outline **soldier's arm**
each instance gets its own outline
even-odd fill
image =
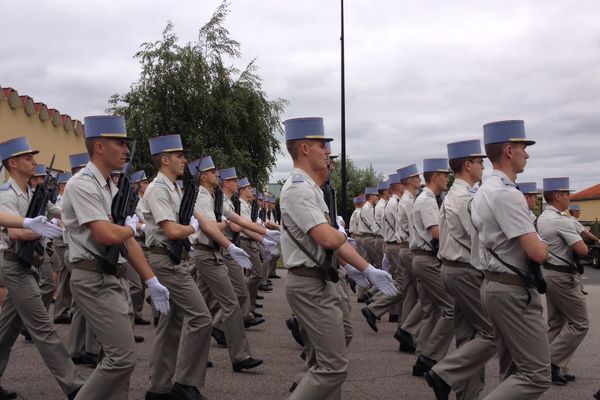
[[[231,243],[227,238],[220,230],[216,221],[209,220],[200,213],[195,211],[193,216],[199,221],[200,229],[203,233],[222,247],[227,248]]]
[[[143,282],[144,282],[156,276],[155,275],[152,270],[145,257],[143,251],[140,246],[134,238],[128,238],[125,242],[127,249],[127,258],[129,262],[134,269],[138,274]]]
[[[522,235],[518,237],[519,242],[523,248],[529,258],[533,261],[539,264],[543,263],[547,257],[548,253],[548,247],[546,243],[541,240],[537,233],[533,232]]]
[[[434,239],[438,239],[439,241],[440,232],[439,225],[435,225],[428,228],[432,235]]]
[[[5,212],[0,211],[0,226],[8,228],[22,228],[23,226],[24,217],[23,217]]]
[[[20,228],[7,228],[8,234],[11,240],[16,241],[29,241],[34,240],[40,237],[38,234],[28,229]]]
[[[112,222],[105,220],[94,220],[96,221],[91,221],[85,224],[89,228],[92,233],[92,235],[97,242],[105,246],[110,246],[123,243],[128,239],[133,237],[135,233],[133,231],[129,226],[122,226],[114,224]]]
[[[250,219],[239,215],[237,213],[233,213],[227,216],[228,220],[248,230],[256,233],[262,235],[266,234],[267,229],[255,223]]]

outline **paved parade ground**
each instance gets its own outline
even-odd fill
[[[284,321],[290,316],[290,309],[285,298],[285,271],[279,270],[278,274],[284,279],[273,280],[275,290],[270,293],[261,293],[265,298],[261,311],[267,320],[264,324],[249,330],[249,339],[253,356],[264,359],[264,365],[249,373],[233,373],[226,350],[213,343],[209,357],[216,366],[208,370],[206,387],[201,392],[210,400],[241,400],[286,399],[293,374],[301,364],[299,356],[301,348],[293,341]],[[344,386],[344,400],[373,399],[435,399],[424,379],[412,377],[411,372],[414,356],[397,352],[398,344],[392,337],[397,325],[388,322],[385,315],[379,325],[379,333],[373,333],[360,313],[361,304],[353,302],[354,337],[349,350],[349,374]],[[589,333],[573,359],[570,372],[577,376],[577,381],[564,387],[551,386],[542,399],[592,399],[592,395],[600,388],[600,312],[600,270],[587,267],[584,283],[589,294],[587,298],[591,324]],[[6,374],[2,381],[3,386],[18,391],[21,399],[35,400],[64,399],[59,387],[47,370],[33,344],[26,344],[21,336],[14,348]],[[153,327],[135,326],[136,334],[145,336],[146,342],[137,345],[139,360],[132,379],[130,399],[142,399],[148,383],[149,361],[153,336]],[[497,384],[497,358],[488,363],[486,393]],[[58,325],[60,336],[67,339],[68,325]],[[92,370],[82,366],[79,370],[87,376]],[[148,308],[145,317],[150,317]]]

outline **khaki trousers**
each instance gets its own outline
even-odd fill
[[[442,280],[440,268],[440,262],[435,256],[415,254],[413,258],[413,270],[417,280],[417,290],[423,313],[418,342],[422,355],[436,361],[441,360],[446,354],[454,336],[453,311],[452,299],[445,287]]]
[[[420,325],[423,315],[422,309],[418,298],[417,283],[412,266],[413,255],[407,247],[401,247],[399,250],[399,254],[401,263],[400,266],[404,271],[406,279],[405,278],[404,298],[402,304],[401,318],[399,320],[399,327],[412,335],[414,340],[417,340]]]
[[[65,267],[64,259],[66,251],[68,250],[68,246],[55,246],[54,250],[55,250],[53,257],[53,269],[59,272],[59,276],[56,288],[56,297],[54,305],[54,318],[68,318],[72,300],[72,295],[70,285],[71,272]]]
[[[485,385],[485,364],[496,354],[496,346],[492,326],[481,302],[481,287],[483,280],[483,273],[473,268],[458,268],[442,264],[442,277],[446,288],[453,298],[454,312],[454,323],[457,349],[438,362],[433,368],[434,372],[453,388],[458,399],[468,400],[477,398],[479,393]]]
[[[543,318],[543,309],[540,296],[535,289],[530,289],[489,281],[485,279],[482,286],[482,303],[494,329],[499,359],[506,365],[500,369],[504,371],[501,383],[490,393],[484,398],[488,400],[514,399],[516,400],[537,399],[547,390],[551,383],[550,354],[548,342],[546,338],[546,327]]]
[[[359,254],[370,264],[377,268],[377,265],[380,265],[381,260],[377,261],[378,253],[376,247],[376,238],[371,236],[363,236],[358,238],[357,237],[357,242],[359,250]],[[368,289],[357,287],[357,296],[359,299],[365,297]]]
[[[264,265],[261,247],[256,241],[245,238],[241,238],[241,245],[240,247],[250,255],[250,260],[252,264],[252,268],[250,275],[247,279],[247,285],[250,296],[250,311],[255,311],[256,297],[258,293],[258,288],[262,281],[264,274]]]
[[[130,296],[133,308],[134,316],[136,318],[142,319],[143,315],[142,311],[143,309],[145,297],[145,290],[144,285],[136,271],[131,267],[126,268],[125,278],[127,279],[130,289]]]
[[[227,267],[229,277],[232,284],[240,306],[244,320],[248,320],[254,318],[251,313],[250,296],[246,282],[246,278],[242,268],[229,254],[226,250],[222,250],[223,261]],[[217,312],[217,314],[214,318],[213,325],[223,330],[222,325],[223,312]]]
[[[53,274],[52,267],[49,257],[45,253],[44,257],[44,261],[39,268],[39,274],[40,276],[39,281],[40,293],[44,307],[48,310],[52,301],[54,295],[55,287],[52,274]]]
[[[394,283],[398,291],[398,294],[394,296],[387,296],[380,291],[377,291],[373,298],[373,302],[367,306],[372,313],[378,318],[387,313],[399,315],[404,296],[404,291],[406,287],[406,275],[404,270],[401,266],[400,251],[400,245],[396,244],[385,243],[384,251],[390,263],[390,273],[394,279]],[[398,311],[398,305],[400,305],[400,311]]]
[[[347,362],[343,314],[338,284],[311,277],[298,276],[290,272],[287,277],[286,294],[290,306],[299,323],[303,330],[303,339],[308,347],[314,349],[314,356],[310,355],[310,367],[289,398],[291,400],[317,399],[322,400],[341,400],[341,389],[347,375]]]
[[[76,368],[55,329],[52,321],[42,301],[38,281],[38,271],[32,268],[26,268],[16,262],[5,260],[0,253],[0,274],[8,293],[7,297],[0,311],[0,377],[3,375],[8,363],[11,350],[20,332],[23,327],[28,330],[44,362],[57,381],[66,395],[83,385],[84,381],[78,376]]]
[[[565,369],[575,351],[585,337],[589,328],[589,322],[586,302],[580,286],[579,280],[577,275],[553,271],[545,269],[544,274],[548,286],[546,296],[548,323],[548,338],[550,345],[551,360],[553,364]]]
[[[233,286],[228,273],[228,268],[223,262],[223,258],[220,252],[216,250],[211,251],[203,249],[197,249],[194,253],[192,260],[198,276],[202,283],[201,291],[204,293],[209,292],[211,297],[219,304],[219,312],[222,312],[223,328],[227,343],[227,347],[231,363],[238,362],[251,358],[249,345],[245,331],[241,309]]]
[[[168,255],[150,253],[149,258],[150,264],[158,279],[169,290],[171,312],[167,315],[161,315],[156,330],[155,340],[151,356],[150,371],[150,392],[159,393],[170,393],[175,382],[182,384],[200,388],[204,385],[208,358],[212,326],[212,322],[208,309],[200,291],[190,273],[190,269],[187,261],[182,261],[179,265],[175,265]]]

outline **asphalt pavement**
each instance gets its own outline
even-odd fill
[[[273,280],[275,290],[270,293],[262,293],[264,308],[260,310],[268,321],[247,331],[253,356],[264,359],[264,365],[248,373],[233,373],[226,349],[212,343],[209,357],[216,365],[207,372],[206,385],[201,392],[210,400],[241,400],[286,399],[295,372],[301,367],[300,347],[294,342],[285,325],[285,320],[291,315],[285,296],[285,271],[278,270],[283,279]],[[397,324],[387,322],[387,316],[381,317],[378,334],[371,330],[360,313],[361,304],[353,302],[352,306],[354,338],[348,351],[349,363],[348,377],[343,387],[343,400],[434,399],[433,393],[422,378],[413,377],[410,372],[415,357],[398,352],[398,344],[392,337]],[[589,333],[572,360],[570,372],[577,376],[577,381],[564,387],[553,386],[540,398],[545,399],[592,399],[592,395],[600,388],[600,320],[598,311],[600,306],[600,270],[588,267],[584,276],[591,324]],[[5,374],[1,382],[3,386],[19,392],[19,399],[39,400],[67,399],[43,363],[34,345],[26,343],[20,336],[15,345]],[[152,346],[153,326],[135,326],[135,332],[146,337],[145,342],[137,345],[138,363],[131,380],[130,399],[142,399],[148,386],[149,359]],[[483,394],[489,392],[498,382],[498,358],[493,358],[488,364],[486,370],[486,387]],[[56,325],[63,340],[68,340],[68,325]],[[81,367],[80,371],[85,377],[91,372],[91,368]],[[149,310],[145,309],[146,315],[150,319]]]

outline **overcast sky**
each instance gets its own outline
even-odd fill
[[[579,190],[600,182],[600,67],[600,2],[596,0],[550,1],[346,0],[346,94],[347,152],[361,167],[370,164],[386,175],[405,165],[429,157],[446,157],[446,143],[482,137],[482,124],[501,119],[524,119],[528,136],[539,142],[529,150],[531,156],[525,173],[518,180],[538,180],[547,176],[570,176],[572,187]],[[160,1],[0,1],[0,86],[9,86],[77,119],[103,112],[112,93],[124,93],[139,76],[139,66],[133,57],[142,42],[158,40],[167,21],[171,20],[182,43],[195,40],[199,28],[209,19],[220,0]],[[235,63],[241,66],[256,57],[266,93],[272,98],[284,98],[290,102],[283,117],[324,116],[327,133],[340,139],[340,1],[306,0],[237,0],[231,4],[231,13],[225,24],[234,39],[240,42],[243,58]],[[291,167],[290,157],[282,154],[273,173],[273,180],[287,177]],[[340,140],[333,142],[333,152],[339,152]]]

